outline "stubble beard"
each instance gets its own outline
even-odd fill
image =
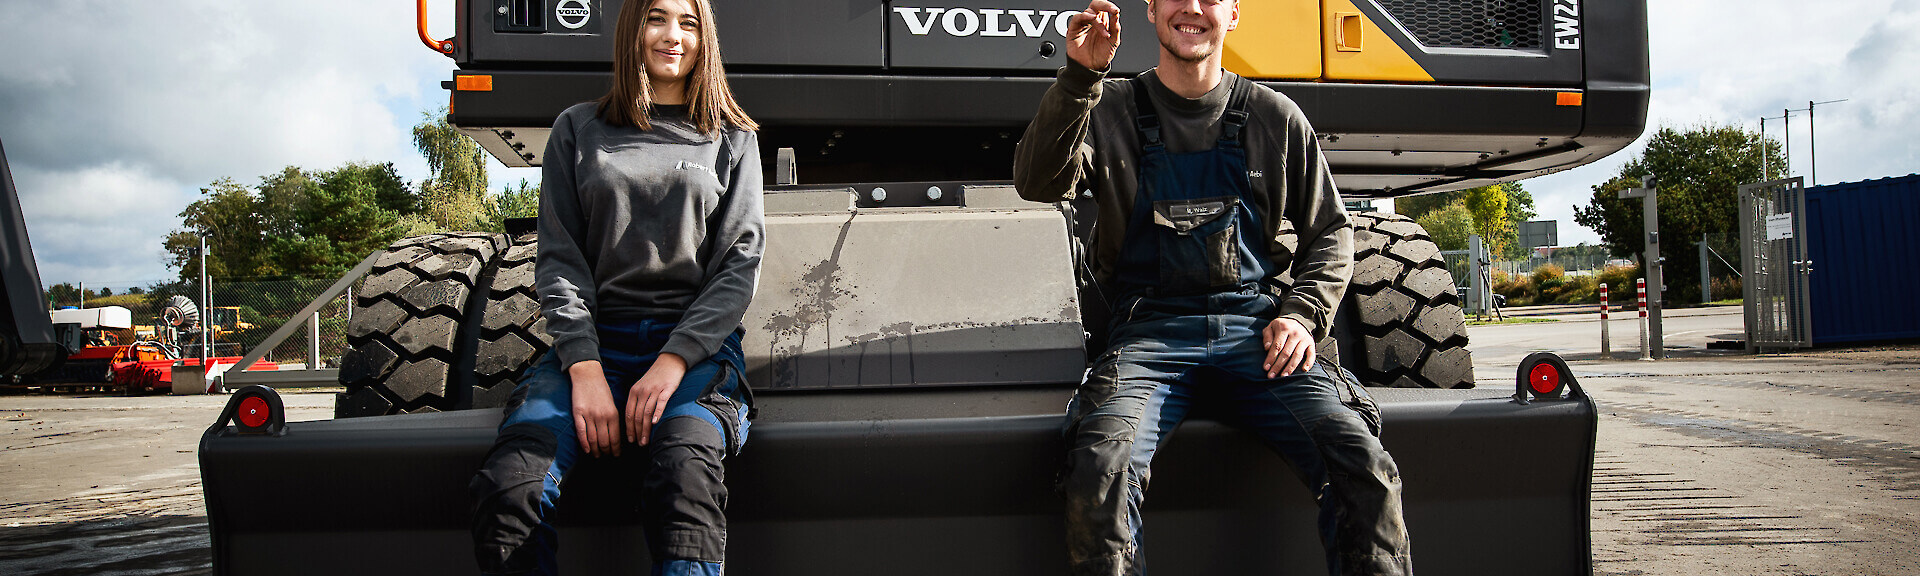
[[[1204,63],[1213,56],[1218,48],[1212,44],[1204,45],[1199,54],[1190,57],[1175,48],[1175,46],[1162,36],[1158,40],[1164,52],[1185,63],[1194,64]]]

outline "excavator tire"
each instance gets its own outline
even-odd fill
[[[488,290],[475,290],[490,285],[500,254],[509,249],[508,238],[503,234],[461,232],[404,238],[390,245],[354,292],[353,314],[348,326],[348,351],[342,360],[340,381],[345,389],[336,399],[336,418],[454,410],[472,407],[471,394],[462,380],[473,380],[476,325],[468,320],[477,319],[487,303]]]
[[[1402,215],[1387,213],[1353,213],[1355,244],[1355,266],[1346,299],[1339,311],[1334,334],[1341,362],[1366,385],[1390,387],[1473,388],[1474,374],[1460,298],[1438,247],[1423,227]]]
[[[537,233],[529,231],[512,236],[510,247],[502,254],[493,270],[485,309],[480,318],[474,370],[477,380],[471,387],[471,408],[504,407],[520,377],[551,348],[552,338],[547,332],[534,284]]]

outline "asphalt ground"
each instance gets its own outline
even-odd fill
[[[1639,362],[1637,323],[1630,313],[1612,315],[1612,358],[1600,358],[1597,313],[1551,315],[1555,322],[1471,327],[1479,386],[1510,388],[1518,360],[1542,349],[1563,355],[1601,409],[1592,505],[1596,575],[1902,575],[1920,572],[1920,381],[1920,346],[1876,346],[1754,356],[1706,348],[1706,343],[1740,333],[1739,308],[1668,311],[1668,360]],[[226,396],[33,395],[0,395],[0,570],[0,575],[209,575],[209,551],[196,456],[197,439],[225,405]],[[291,420],[325,419],[332,414],[331,390],[290,390],[283,393]]]

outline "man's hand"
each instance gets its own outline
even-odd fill
[[[1316,346],[1312,334],[1299,322],[1290,318],[1276,318],[1263,331],[1266,355],[1263,368],[1268,371],[1268,378],[1290,375],[1297,370],[1303,372],[1311,368],[1316,352]]]
[[[1110,66],[1120,42],[1120,9],[1110,0],[1092,0],[1086,10],[1070,17],[1066,36],[1068,57],[1091,70],[1104,71]]]
[[[677,354],[662,353],[649,369],[630,389],[626,408],[627,440],[643,446],[648,444],[652,428],[660,419],[670,398],[677,389],[688,368],[684,359]]]
[[[620,449],[619,433],[620,429],[619,412],[614,402],[600,360],[576,362],[567,369],[572,385],[572,408],[577,437],[583,450],[590,456],[619,455]]]

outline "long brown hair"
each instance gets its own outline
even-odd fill
[[[617,23],[613,54],[613,81],[611,90],[598,100],[598,116],[609,124],[651,129],[648,114],[653,102],[653,92],[644,59],[647,48],[642,45],[642,32],[648,14],[656,0],[631,0],[624,3]],[[700,45],[686,84],[690,120],[701,133],[716,134],[727,126],[752,131],[759,127],[735,101],[726,78],[710,0],[688,0],[700,22]]]

